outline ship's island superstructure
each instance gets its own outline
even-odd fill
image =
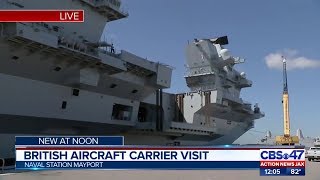
[[[222,37],[211,39],[196,39],[188,44],[186,50],[187,74],[185,78],[190,91],[182,94],[163,93],[163,89],[169,88],[171,84],[172,68],[166,65],[150,61],[126,51],[116,52],[111,44],[100,41],[106,23],[129,16],[121,10],[121,2],[117,0],[66,0],[62,1],[52,0],[2,0],[0,4],[0,9],[85,9],[85,23],[0,23],[0,44],[1,48],[0,75],[1,90],[0,97],[0,158],[5,160],[7,166],[14,159],[14,135],[125,135],[125,145],[207,145],[230,144],[254,126],[254,120],[264,116],[257,105],[252,109],[251,104],[244,101],[240,98],[240,89],[252,86],[252,82],[246,78],[246,75],[235,70],[234,65],[244,60],[231,56],[228,50],[222,47],[228,43],[227,37]]]

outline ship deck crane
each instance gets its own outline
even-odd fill
[[[282,99],[283,109],[283,116],[284,130],[284,134],[280,136],[276,136],[276,144],[279,145],[294,145],[298,143],[299,143],[299,137],[297,136],[291,136],[290,133],[290,126],[289,107],[289,96],[288,89],[287,76],[286,63],[286,59],[283,57],[282,56],[283,62],[283,95]]]

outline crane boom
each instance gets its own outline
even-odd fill
[[[284,130],[284,136],[289,137],[290,135],[290,125],[289,108],[289,99],[288,88],[287,79],[286,64],[286,60],[283,56],[283,97],[282,101],[283,105],[283,112]]]
[[[284,134],[281,136],[276,136],[276,144],[283,145],[293,145],[297,143],[299,143],[299,137],[297,136],[291,136],[290,133],[290,126],[289,107],[289,99],[288,86],[287,77],[286,60],[283,56],[282,58],[283,62],[283,95],[282,99],[283,107],[283,114],[284,130]]]
[[[286,60],[283,56],[283,87],[284,85],[283,89],[283,93],[288,93],[288,89],[287,78],[286,63]]]

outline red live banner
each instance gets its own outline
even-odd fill
[[[84,22],[84,10],[0,10],[0,22],[63,22]]]

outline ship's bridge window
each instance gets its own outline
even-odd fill
[[[240,81],[238,80],[240,79],[238,75],[236,75],[235,78],[236,81]]]
[[[49,25],[45,23],[43,23],[43,25],[45,28],[49,28]]]
[[[53,30],[57,32],[59,31],[59,27],[57,26],[53,26]]]
[[[16,2],[8,2],[8,3],[18,7],[20,8],[24,8],[24,6]]]
[[[140,107],[138,113],[138,121],[141,122],[146,122],[147,120],[147,109],[144,107]]]
[[[113,105],[112,118],[114,120],[125,120],[129,121],[131,120],[132,112],[132,108],[133,110],[132,106],[123,105],[119,104],[115,104]]]

